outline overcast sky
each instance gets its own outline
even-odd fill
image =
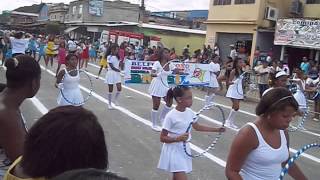
[[[201,9],[208,9],[210,0],[145,0],[146,4],[148,10],[156,11],[160,11],[167,10],[165,11],[172,10],[180,10]],[[12,10],[17,8],[23,6],[31,5],[35,3],[40,4],[41,0],[0,0],[0,13],[4,10]],[[42,0],[44,2],[56,2],[54,3],[63,2],[68,3],[73,0]],[[139,0],[125,0],[134,3],[138,3],[141,1]]]

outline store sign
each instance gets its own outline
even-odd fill
[[[277,25],[275,33],[275,37],[274,44],[277,45],[284,45],[302,47],[317,49],[320,49],[320,20],[304,19],[278,19],[277,21]]]
[[[103,14],[103,0],[89,0],[89,14],[96,16],[102,16]]]

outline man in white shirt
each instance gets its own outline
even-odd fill
[[[69,53],[75,53],[77,50],[77,45],[74,40],[75,39],[70,39],[68,42],[68,47],[67,45]]]
[[[233,61],[237,55],[237,52],[234,45],[232,43],[230,46],[231,50],[230,53],[230,57],[232,57]]]

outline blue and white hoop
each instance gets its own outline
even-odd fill
[[[308,104],[307,103],[307,108],[305,112],[304,112],[302,117],[300,118],[299,119],[297,126],[293,126],[291,124],[290,127],[288,129],[289,132],[294,132],[298,130],[303,130],[304,128],[304,124],[306,121],[308,117],[310,111],[309,108]],[[290,82],[290,84],[288,88],[291,93],[293,94],[297,92],[298,90],[298,85],[294,83]]]
[[[72,105],[76,106],[80,106],[86,103],[92,95],[93,91],[93,82],[91,78],[86,71],[79,69],[75,69],[67,72],[70,74],[72,72],[76,71],[79,75],[80,77],[80,73],[86,74],[85,75],[88,79],[90,83],[90,88],[88,96],[84,98],[85,99],[81,102],[74,102],[68,99],[65,95],[63,91],[63,88],[60,89],[61,96],[63,97],[65,101]],[[62,76],[61,82],[63,82],[66,75],[65,73],[63,77]]]
[[[283,180],[284,176],[287,174],[288,174],[290,168],[294,163],[306,150],[317,147],[318,148],[320,148],[320,144],[316,143],[314,143],[306,145],[297,152],[296,151],[295,155],[290,158],[287,163],[282,170],[280,176],[278,180]]]
[[[223,133],[224,132],[219,132],[215,138],[214,139],[212,143],[202,152],[197,154],[193,154],[187,151],[187,143],[190,143],[186,141],[184,142],[183,143],[183,147],[186,154],[188,156],[192,158],[202,157],[203,156],[209,151],[215,149],[215,147],[221,137]],[[225,115],[223,110],[220,106],[215,104],[211,104],[211,105],[203,107],[196,115],[193,119],[193,122],[190,123],[186,131],[186,133],[190,133],[192,126],[195,120],[199,118],[200,114],[207,110],[209,110],[213,108],[217,108],[220,112],[222,116],[222,124],[220,128],[224,127],[225,126],[225,122],[226,120]]]

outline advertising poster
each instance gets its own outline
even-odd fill
[[[102,16],[103,14],[103,0],[89,0],[89,14],[96,16]]]
[[[300,47],[304,47],[316,49],[320,49],[320,20],[308,19],[278,19],[275,33],[275,37],[274,44],[277,45],[286,45]]]

